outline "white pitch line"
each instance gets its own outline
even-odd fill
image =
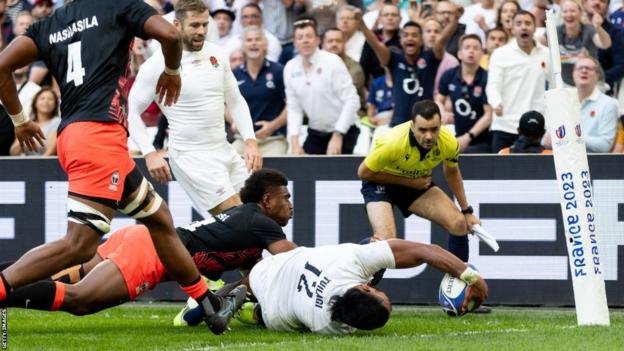
[[[534,329],[520,328],[508,328],[497,330],[482,330],[459,332],[453,332],[442,334],[429,334],[399,335],[395,334],[389,335],[373,335],[360,337],[356,336],[354,339],[374,338],[375,339],[392,338],[392,340],[401,339],[412,339],[416,340],[421,339],[439,338],[465,336],[472,336],[494,334],[514,334],[527,333],[535,330]],[[341,340],[350,336],[329,336],[312,340],[306,340],[305,335],[302,340],[295,340],[275,342],[250,342],[221,344],[218,346],[201,346],[185,348],[184,351],[197,351],[224,350],[236,348],[248,348],[268,346],[272,347],[294,343],[315,344],[325,342],[329,339]],[[573,329],[578,327],[573,325],[566,326],[553,326],[553,329]]]
[[[438,338],[464,336],[469,336],[493,334],[502,334],[527,333],[531,331],[530,329],[506,328],[508,329],[494,330],[471,331],[459,332],[452,332],[444,334],[427,334],[405,335],[399,335],[395,334],[389,335],[376,335],[364,336],[364,338],[373,338],[377,339],[390,338],[394,340],[398,339],[417,339]],[[295,343],[301,343],[301,341],[295,340],[289,340],[291,341],[269,342],[251,342],[222,344],[218,346],[204,346],[185,348],[184,351],[197,351],[220,350],[225,350],[235,348],[249,348],[267,346],[273,346],[271,347]],[[322,338],[309,341],[303,340],[305,344],[316,344],[327,341],[327,339],[340,339],[347,338],[350,336],[340,337],[334,336],[332,337]]]

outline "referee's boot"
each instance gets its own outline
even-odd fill
[[[214,334],[219,335],[227,330],[230,321],[243,304],[247,294],[247,290],[244,285],[240,285],[235,288],[227,295],[221,299],[221,305],[219,310],[212,314],[206,314],[205,321],[209,328]]]

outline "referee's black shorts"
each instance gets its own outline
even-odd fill
[[[432,182],[428,188],[419,190],[398,185],[386,184],[378,184],[366,181],[362,181],[362,185],[361,192],[364,198],[365,204],[372,202],[387,202],[398,207],[401,211],[404,217],[408,217],[412,214],[409,210],[410,205],[417,199],[434,186],[436,185]]]

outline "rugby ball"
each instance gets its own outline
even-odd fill
[[[461,316],[462,314],[461,307],[466,297],[466,292],[468,285],[462,280],[447,273],[444,276],[440,285],[438,297],[439,299],[439,303],[444,311],[450,316]],[[470,267],[476,270],[474,266],[470,265]],[[469,311],[471,309],[469,305],[468,307]]]

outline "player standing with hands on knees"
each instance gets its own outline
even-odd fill
[[[23,149],[34,151],[43,138],[40,128],[24,114],[12,76],[12,72],[37,60],[43,60],[50,69],[60,87],[62,98],[61,113],[62,121],[58,131],[58,149],[59,161],[69,178],[68,220],[67,233],[63,238],[35,248],[0,273],[0,301],[5,300],[12,290],[47,277],[62,270],[89,261],[95,254],[99,241],[110,229],[110,222],[117,209],[147,225],[158,256],[167,270],[179,283],[184,291],[199,302],[204,312],[206,322],[214,333],[219,334],[224,331],[235,308],[234,299],[223,299],[211,293],[176,233],[168,207],[141,173],[128,153],[126,103],[130,47],[135,36],[146,39],[153,38],[161,42],[164,59],[163,71],[155,72],[159,82],[153,87],[162,104],[169,106],[177,101],[180,91],[181,81],[179,75],[181,44],[179,33],[149,6],[139,0],[121,0],[113,2],[96,0],[75,0],[60,8],[52,15],[32,25],[24,35],[17,38],[0,53],[0,97],[16,128],[16,135]],[[60,290],[55,296],[64,296]]]
[[[262,158],[259,151],[248,105],[239,90],[237,81],[229,66],[228,59],[221,55],[221,47],[205,41],[209,18],[208,7],[200,0],[181,0],[176,3],[174,25],[181,34],[183,46],[181,78],[184,82],[178,102],[171,107],[159,102],[159,107],[169,122],[169,156],[173,174],[190,198],[198,211],[205,216],[209,213],[215,215],[241,203],[238,193],[249,173],[262,167]],[[144,155],[149,172],[157,181],[164,182],[172,180],[168,164],[152,145],[139,115],[157,98],[153,91],[157,84],[157,73],[166,65],[162,55],[155,54],[142,65],[129,95],[129,118],[130,134]],[[244,161],[227,141],[225,132],[224,109],[226,103],[244,141]]]

